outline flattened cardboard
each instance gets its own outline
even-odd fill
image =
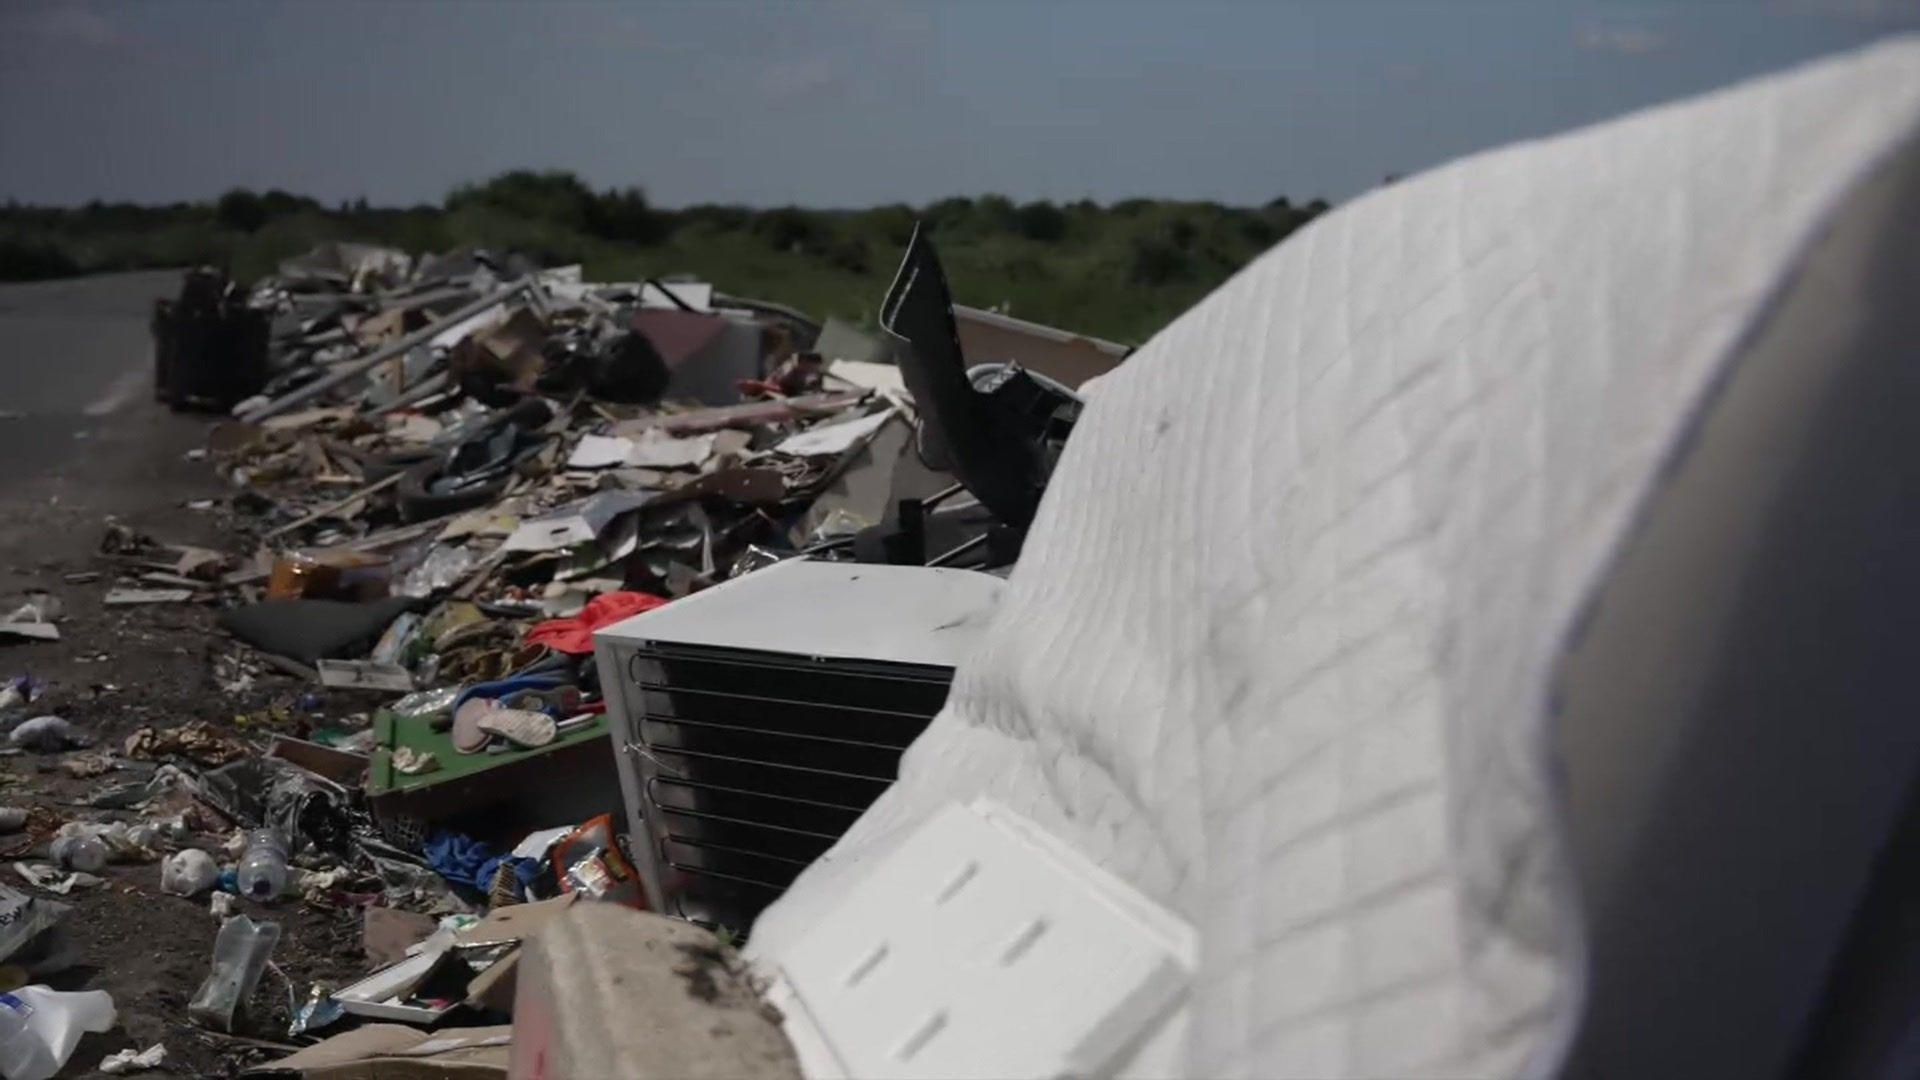
[[[512,1035],[511,1025],[465,1028],[437,1034],[397,1024],[371,1024],[331,1037],[281,1059],[248,1069],[244,1075],[255,1077],[304,1077],[308,1080],[488,1080],[505,1077]]]

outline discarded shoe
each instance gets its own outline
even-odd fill
[[[553,718],[542,712],[520,709],[494,708],[481,715],[477,722],[479,730],[491,735],[497,735],[520,747],[535,748],[551,744],[557,735],[557,725]]]
[[[489,734],[480,728],[480,720],[498,708],[492,699],[473,698],[461,704],[454,712],[451,739],[456,750],[463,754],[476,753],[484,749],[490,738]]]

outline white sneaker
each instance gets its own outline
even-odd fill
[[[552,743],[557,735],[557,723],[545,713],[530,710],[508,709],[494,709],[481,715],[478,720],[479,731],[500,736],[522,748],[536,748]]]

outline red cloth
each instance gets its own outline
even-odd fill
[[[614,591],[595,596],[576,616],[537,623],[526,633],[527,644],[544,644],[558,651],[571,654],[587,654],[593,651],[592,634],[595,630],[668,603],[667,599],[649,594],[629,591]]]

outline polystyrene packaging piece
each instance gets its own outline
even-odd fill
[[[1185,993],[1193,964],[1194,936],[1189,925],[1005,807],[983,799],[973,807],[949,804],[867,869],[861,883],[802,937],[771,954],[748,951],[753,960],[776,967],[780,978],[772,997],[808,1076],[977,1077],[1014,1076],[1111,1076],[1123,1064],[1131,1075],[1166,1075],[1174,1042],[1161,1034]]]
[[[107,1032],[115,1022],[116,1012],[112,997],[104,991],[60,992],[36,984],[0,994],[0,1072],[9,1080],[49,1080],[64,1066],[84,1032]]]

